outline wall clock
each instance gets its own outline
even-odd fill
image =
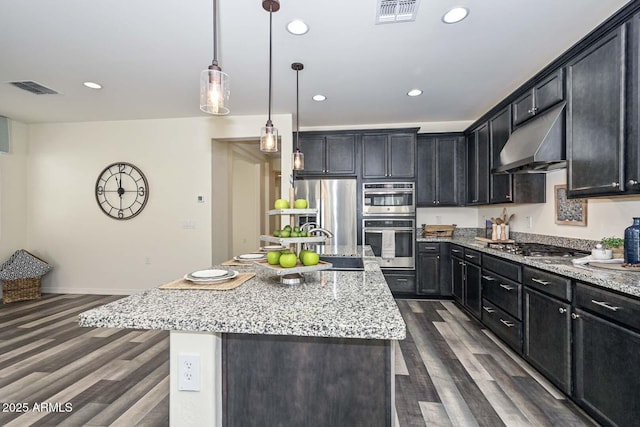
[[[143,209],[147,203],[149,192],[149,188],[147,180],[141,170],[132,164],[124,162],[117,162],[106,167],[99,175],[95,187],[95,194],[97,202],[100,207],[105,214],[115,219],[122,220],[130,219],[138,215]]]

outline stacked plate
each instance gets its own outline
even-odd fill
[[[233,270],[213,269],[206,270],[195,271],[184,276],[185,279],[194,283],[203,284],[212,284],[221,282],[235,278],[238,274],[238,272]]]
[[[253,263],[251,262],[266,260],[266,254],[262,253],[248,253],[250,254],[245,254],[239,255],[234,257],[234,260],[242,262]]]
[[[286,247],[282,245],[266,245],[268,246],[264,246],[260,247],[260,250],[267,252],[274,251],[278,251],[286,249]]]

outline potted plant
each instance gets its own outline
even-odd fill
[[[612,258],[624,258],[624,239],[616,237],[610,236],[612,237],[606,237],[601,240],[601,244],[602,244],[604,248],[612,250]]]

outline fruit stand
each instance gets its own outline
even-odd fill
[[[273,272],[281,278],[281,283],[290,285],[302,283],[303,279],[303,273],[329,269],[333,267],[331,263],[320,261],[315,265],[304,265],[298,260],[295,266],[289,267],[284,267],[280,265],[273,265],[263,261],[254,263],[260,268]],[[267,235],[261,235],[260,240],[273,243],[277,243],[283,246],[290,247],[294,254],[299,254],[303,243],[322,243],[326,241],[327,236],[291,237],[286,237]],[[289,215],[291,218],[291,223],[295,224],[297,216],[304,215],[313,215],[317,214],[317,209],[276,209],[268,211],[268,215]]]

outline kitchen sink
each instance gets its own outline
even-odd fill
[[[340,256],[320,256],[320,260],[331,263],[334,266],[328,270],[341,271],[360,271],[364,270],[364,266],[362,258],[358,257],[352,257],[348,256],[344,257]]]

